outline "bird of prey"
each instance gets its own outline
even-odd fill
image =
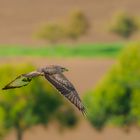
[[[67,69],[61,66],[53,65],[42,68],[41,68],[35,71],[25,74],[23,74],[19,76],[14,80],[5,86],[3,89],[4,90],[16,88],[19,88],[28,85],[33,78],[40,76],[44,76],[56,89],[72,103],[84,114],[85,114],[85,107],[84,107],[78,94],[72,83],[63,75],[63,72],[68,71]]]

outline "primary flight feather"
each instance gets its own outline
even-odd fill
[[[59,66],[51,65],[53,66],[47,66],[49,67],[42,68],[36,71],[31,72],[26,74],[23,74],[19,76],[14,80],[5,86],[3,89],[4,90],[15,88],[19,88],[28,85],[33,78],[40,76],[44,76],[56,89],[72,103],[84,114],[85,114],[85,109],[77,92],[73,85],[63,74],[63,72],[68,71],[66,68]]]

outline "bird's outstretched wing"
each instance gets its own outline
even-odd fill
[[[37,71],[35,71],[25,74],[23,74],[19,76],[8,84],[3,88],[1,89],[5,90],[9,89],[18,88],[28,85],[32,79],[32,78],[42,75],[42,73]]]
[[[84,114],[85,114],[85,109],[83,105],[77,92],[74,87],[71,83],[62,73],[57,73],[59,74],[55,74],[51,75],[45,74],[45,77],[57,90],[63,95],[72,103]]]

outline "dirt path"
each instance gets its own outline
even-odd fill
[[[68,130],[68,129],[61,132],[62,131],[58,131],[58,129],[53,125],[50,126],[46,128],[43,128],[40,126],[30,129],[30,131],[25,132],[23,139],[26,140],[140,140],[140,136],[139,129],[134,127],[131,128],[129,132],[127,132],[121,129],[117,128],[109,127],[111,128],[105,128],[103,131],[99,132],[92,128],[87,122],[83,121],[74,129],[70,130]],[[14,131],[9,134],[5,140],[15,140],[15,133]]]

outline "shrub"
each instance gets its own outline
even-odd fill
[[[86,33],[89,26],[88,21],[85,15],[80,11],[76,11],[74,12],[70,15],[70,19],[68,20],[68,24],[63,24],[65,25],[58,23],[60,24],[53,23],[47,24],[41,28],[37,34],[37,37],[41,39],[47,40],[51,43],[56,43],[61,40],[64,39],[70,38],[71,39],[78,39],[80,36],[85,34]]]
[[[63,25],[52,23],[48,24],[47,24],[43,27],[42,28],[37,34],[38,38],[42,39],[47,40],[51,43],[56,43],[61,39],[64,37],[64,28],[61,26]]]
[[[115,17],[115,18],[112,24],[110,31],[116,34],[118,34],[118,35],[123,37],[126,38],[130,37],[133,33],[137,31],[139,27],[138,26],[138,22],[137,24],[136,18],[133,17],[125,13],[120,13],[116,16]]]
[[[24,131],[32,126],[40,124],[45,125],[46,125],[53,120],[60,122],[56,115],[59,110],[65,106],[65,107],[68,112],[69,109],[69,113],[73,114],[72,118],[70,118],[66,116],[61,120],[64,121],[71,121],[69,120],[74,119],[76,120],[76,115],[72,108],[70,111],[70,107],[65,104],[59,94],[47,83],[43,80],[39,78],[35,78],[32,82],[28,87],[22,87],[22,88],[3,91],[3,94],[1,94],[0,103],[1,106],[0,111],[0,115],[4,110],[4,117],[0,116],[0,122],[3,121],[2,127],[8,130],[12,129],[13,127],[16,131],[18,140],[21,140],[23,135]],[[9,66],[1,66],[0,69],[0,73],[2,73],[0,86],[4,85],[11,79],[16,75],[28,72],[34,69],[34,67],[29,65],[21,65],[11,66],[7,65]],[[59,112],[60,116],[64,114],[63,113]],[[64,125],[68,127],[72,125]],[[75,125],[76,121],[72,124]],[[64,123],[59,124],[63,126],[63,124]]]
[[[67,27],[67,31],[66,33],[68,38],[75,39],[79,38],[80,36],[85,34],[87,32],[89,25],[88,21],[85,15],[80,11],[74,11],[70,16],[70,18],[69,23]]]
[[[4,124],[5,112],[3,108],[1,106],[0,108],[0,140],[2,140],[4,136],[7,132],[4,126]]]
[[[92,91],[86,95],[84,100],[87,105],[88,110],[89,114],[89,119],[92,124],[97,128],[102,128],[104,125],[109,124],[116,124],[114,125],[122,126],[134,124],[140,125],[140,103],[139,105],[140,97],[140,80],[139,82],[140,76],[140,44],[133,44],[124,51],[121,56],[119,61],[110,71],[105,77],[98,85],[95,90]]]

